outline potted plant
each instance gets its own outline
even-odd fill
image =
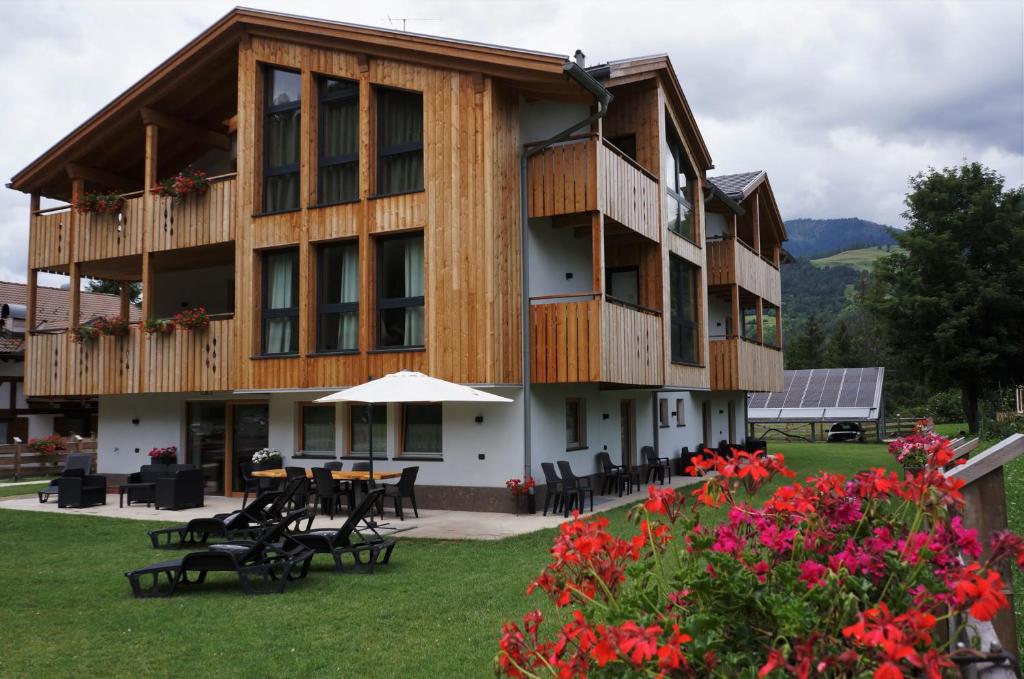
[[[85,192],[80,200],[74,203],[74,208],[81,213],[108,214],[115,214],[121,211],[126,200],[116,191],[109,191],[107,192]]]
[[[147,335],[159,335],[166,336],[172,334],[174,330],[175,324],[174,319],[164,318],[149,318],[144,322],[143,329]]]
[[[155,194],[162,197],[172,197],[175,203],[179,203],[192,194],[201,196],[206,194],[209,188],[209,182],[207,178],[207,173],[201,170],[197,170],[189,166],[173,177],[161,181],[151,190]]]
[[[283,464],[282,454],[279,450],[270,448],[264,448],[255,452],[252,457],[252,461],[257,470],[281,468]]]
[[[77,344],[82,344],[87,345],[92,343],[100,336],[101,332],[99,328],[93,325],[82,325],[70,331],[70,337],[71,341]]]
[[[515,478],[506,481],[506,486],[512,495],[515,504],[517,516],[525,510],[527,513],[535,513],[535,509],[532,502],[533,496],[533,490],[535,486],[535,480],[529,476],[522,480]],[[525,508],[522,506],[526,504]]]
[[[49,455],[53,454],[59,450],[64,450],[65,446],[63,440],[59,434],[54,433],[48,436],[39,438],[30,438],[27,444],[28,448],[39,454],[45,455]]]
[[[130,325],[128,320],[121,316],[114,316],[112,317],[102,317],[96,320],[93,325],[98,329],[100,333],[107,336],[120,337],[127,336],[130,332]]]
[[[173,321],[174,325],[190,331],[198,331],[208,328],[210,321],[209,317],[204,307],[201,306],[183,310],[174,316]]]
[[[169,446],[167,447],[155,447],[150,450],[148,454],[152,464],[173,464],[177,462],[177,450],[176,446]]]
[[[922,470],[933,453],[947,443],[948,439],[934,432],[932,423],[929,418],[916,422],[910,435],[896,439],[889,444],[888,449],[889,453],[893,455],[907,473],[917,473]]]

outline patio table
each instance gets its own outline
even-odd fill
[[[371,477],[369,471],[335,470],[331,470],[332,479],[342,481],[369,481]],[[276,469],[258,470],[252,472],[252,477],[283,479],[287,478],[287,473],[285,469],[281,468]],[[401,477],[401,471],[375,471],[372,478],[376,481]],[[307,478],[312,478],[312,470],[307,468],[306,473]]]
[[[125,493],[132,489],[140,489],[147,488],[151,490],[145,506],[149,507],[152,501],[152,489],[154,489],[156,484],[153,482],[136,482],[134,483],[124,483],[119,486],[119,507],[123,508],[124,499]],[[131,500],[129,500],[129,505],[131,504]]]

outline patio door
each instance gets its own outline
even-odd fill
[[[238,467],[241,462],[250,460],[255,452],[268,446],[269,430],[269,407],[267,403],[236,402],[231,405],[231,451],[228,483],[233,491],[240,493],[243,489]]]
[[[718,444],[712,440],[711,403],[705,400],[702,404],[703,443],[709,447],[714,447]]]
[[[625,468],[630,469],[634,466],[635,454],[635,405],[633,400],[622,400],[620,404],[620,443],[621,457],[620,464]]]
[[[730,443],[741,443],[737,437],[735,428],[736,424],[736,415],[735,402],[731,401],[728,404],[728,439]]]
[[[187,461],[201,470],[204,480],[204,493],[212,495],[223,495],[225,487],[226,435],[226,406],[225,402],[209,401],[201,401],[187,403],[187,418],[186,449]]]

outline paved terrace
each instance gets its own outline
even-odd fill
[[[393,516],[393,506],[390,501],[385,501],[385,523],[408,530],[402,537],[452,539],[495,540],[558,526],[563,520],[562,514],[543,516],[539,511],[534,515],[515,515],[503,513],[454,511],[421,508],[419,518],[414,517],[410,506],[406,502],[404,522]],[[0,500],[0,509],[46,512],[86,516],[100,516],[130,520],[184,522],[192,518],[211,516],[216,513],[232,511],[241,507],[241,499],[207,495],[204,507],[174,511],[154,509],[143,504],[135,504],[119,509],[117,493],[107,495],[107,504],[80,509],[58,508],[55,495],[46,503],[40,503],[35,493]],[[620,498],[616,495],[595,495],[593,509],[597,512],[637,503],[646,497],[646,485],[640,490]],[[346,516],[336,514],[333,521],[325,514],[318,514],[313,527],[335,527],[341,525]],[[673,476],[671,486],[677,488],[693,485],[699,482],[698,478]]]

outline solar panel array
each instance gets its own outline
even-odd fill
[[[880,393],[879,382],[883,373],[881,367],[863,368],[794,370],[784,371],[784,387],[782,392],[763,392],[750,394],[748,404],[750,408],[877,408],[876,394]]]

